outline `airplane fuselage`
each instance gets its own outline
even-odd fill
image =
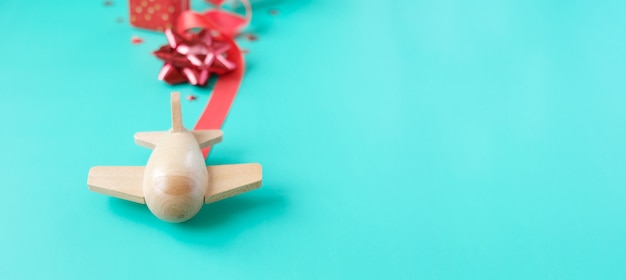
[[[194,216],[202,207],[209,180],[209,176],[202,153],[197,141],[191,133],[187,131],[165,133],[157,142],[147,163],[145,170],[143,182],[143,191],[146,203],[151,212],[160,219],[170,222],[183,222]]]

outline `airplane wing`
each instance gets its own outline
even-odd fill
[[[142,188],[143,176],[145,167],[141,166],[97,166],[90,169],[88,177],[88,186],[90,190],[111,196],[139,203],[145,204],[145,201]]]
[[[262,170],[261,165],[253,163],[254,164],[235,164],[229,165],[207,166],[210,181],[209,188],[205,196],[205,203],[210,203],[230,197],[261,187],[262,177]]]

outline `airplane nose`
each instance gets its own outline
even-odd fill
[[[195,216],[200,209],[203,203],[193,203],[195,202],[188,199],[177,199],[166,204],[159,213],[153,213],[162,220],[169,222],[177,223],[186,221]]]
[[[162,176],[154,179],[154,186],[157,191],[153,197],[146,196],[146,203],[151,212],[156,216],[162,220],[176,223],[185,221],[193,217],[199,211],[203,204],[204,194],[201,190],[201,186],[190,178],[182,176]]]

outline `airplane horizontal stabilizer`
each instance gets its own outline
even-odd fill
[[[199,144],[200,148],[205,148],[215,144],[221,142],[223,135],[223,134],[222,130],[193,130],[195,131],[191,131],[194,136]]]
[[[159,140],[164,134],[169,133],[168,131],[160,131],[156,132],[138,132],[134,135],[135,141],[137,145],[151,149],[155,149],[154,148]]]

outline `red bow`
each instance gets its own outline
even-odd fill
[[[221,75],[231,71],[236,68],[236,65],[226,57],[225,53],[230,49],[231,45],[227,42],[220,40],[218,36],[213,36],[209,30],[204,29],[198,33],[179,33],[168,28],[165,32],[168,41],[168,45],[164,45],[154,53],[158,58],[164,60],[165,63],[160,72],[158,78],[165,81],[170,84],[175,84],[187,82],[193,85],[205,86],[211,74],[216,74]]]

